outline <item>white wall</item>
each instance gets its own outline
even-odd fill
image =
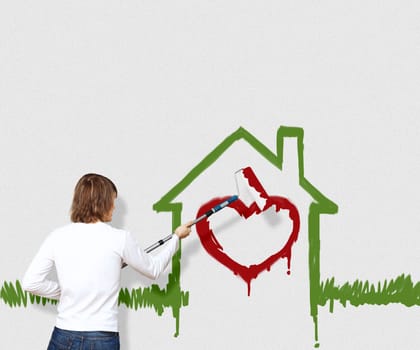
[[[120,196],[114,224],[132,230],[145,247],[167,233],[172,223],[168,214],[154,212],[151,206],[226,137],[242,125],[275,153],[277,128],[282,125],[297,126],[305,130],[305,176],[340,207],[338,214],[321,216],[321,280],[334,275],[338,281],[366,280],[377,281],[393,278],[402,273],[411,274],[415,282],[420,280],[419,200],[420,64],[420,5],[415,1],[210,1],[168,1],[116,0],[28,1],[14,0],[0,3],[0,193],[2,201],[0,213],[0,282],[19,280],[46,234],[66,222],[74,184],[85,172],[95,171],[109,176],[118,185]],[[182,288],[190,292],[190,304],[181,310],[181,336],[174,338],[174,321],[168,309],[161,318],[148,308],[137,311],[121,309],[121,340],[123,349],[155,348],[190,349],[199,346],[204,349],[242,348],[299,349],[314,342],[311,328],[307,333],[308,310],[288,321],[298,304],[305,310],[310,298],[288,305],[284,295],[293,293],[275,270],[253,282],[253,293],[247,298],[245,285],[205,253],[195,234],[183,245],[188,253],[183,261]],[[418,307],[391,306],[339,307],[332,314],[320,307],[321,349],[414,349],[420,346]],[[54,307],[11,308],[0,302],[0,325],[3,345],[10,349],[45,348],[55,319]],[[123,284],[138,283],[128,270],[123,277]],[[266,301],[278,291],[284,294],[275,305]],[[184,203],[198,201],[193,193],[185,193]],[[296,269],[305,271],[307,262],[295,260]],[[217,180],[223,190],[234,179]],[[242,249],[251,250],[256,243],[249,239]],[[304,240],[297,242],[297,249],[303,249]],[[204,278],[209,289],[202,291]]]

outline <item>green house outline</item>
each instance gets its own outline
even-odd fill
[[[318,342],[318,302],[321,291],[320,270],[320,214],[336,214],[338,210],[338,205],[324,195],[304,177],[304,128],[280,126],[277,132],[277,149],[275,154],[250,133],[242,127],[227,137],[211,152],[201,161],[179,182],[157,202],[153,205],[153,209],[158,212],[172,212],[172,230],[181,224],[182,202],[171,202],[182,192],[203,172],[220,158],[224,152],[237,141],[242,140],[246,142],[275,167],[282,171],[284,142],[284,138],[297,138],[297,148],[299,179],[299,185],[311,196],[313,200],[309,207],[308,218],[308,233],[309,247],[308,256],[310,299],[310,313],[314,323],[314,339]],[[180,286],[180,270],[181,248],[179,252],[173,259],[173,268],[169,277],[177,281],[177,286],[172,286],[178,294],[185,295]],[[179,330],[179,309],[172,309],[177,323],[177,335]],[[182,303],[177,303],[179,308]]]

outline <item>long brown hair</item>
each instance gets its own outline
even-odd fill
[[[71,221],[75,222],[90,223],[98,221],[106,221],[109,213],[113,206],[115,197],[117,196],[117,188],[111,180],[104,176],[92,173],[89,173],[80,178],[75,188],[71,210]]]

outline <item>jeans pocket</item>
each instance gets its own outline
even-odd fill
[[[91,343],[90,350],[120,350],[119,336],[115,336],[111,337],[105,337],[101,339],[96,339]]]
[[[72,346],[73,341],[72,337],[60,334],[57,334],[55,331],[52,336],[48,347],[47,350],[70,350]]]

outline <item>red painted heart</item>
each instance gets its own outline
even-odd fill
[[[248,289],[248,295],[250,295],[250,286],[252,279],[257,278],[260,273],[265,270],[269,271],[272,265],[280,259],[287,258],[288,272],[290,274],[290,266],[292,246],[297,241],[300,225],[299,213],[295,205],[286,198],[278,196],[269,196],[253,172],[251,168],[246,168],[243,173],[248,180],[250,185],[259,192],[260,196],[267,201],[262,211],[255,202],[248,207],[239,199],[229,205],[239,215],[246,219],[253,215],[257,215],[273,207],[278,214],[282,210],[288,210],[290,219],[293,221],[292,230],[286,243],[280,249],[260,263],[254,264],[247,266],[243,265],[231,258],[228,254],[223,251],[223,247],[218,241],[213,231],[210,227],[209,217],[196,224],[196,229],[204,249],[214,258],[222,264],[238,275],[247,283]],[[229,196],[219,198],[215,198],[202,205],[197,214],[198,218],[215,206],[231,197]]]

